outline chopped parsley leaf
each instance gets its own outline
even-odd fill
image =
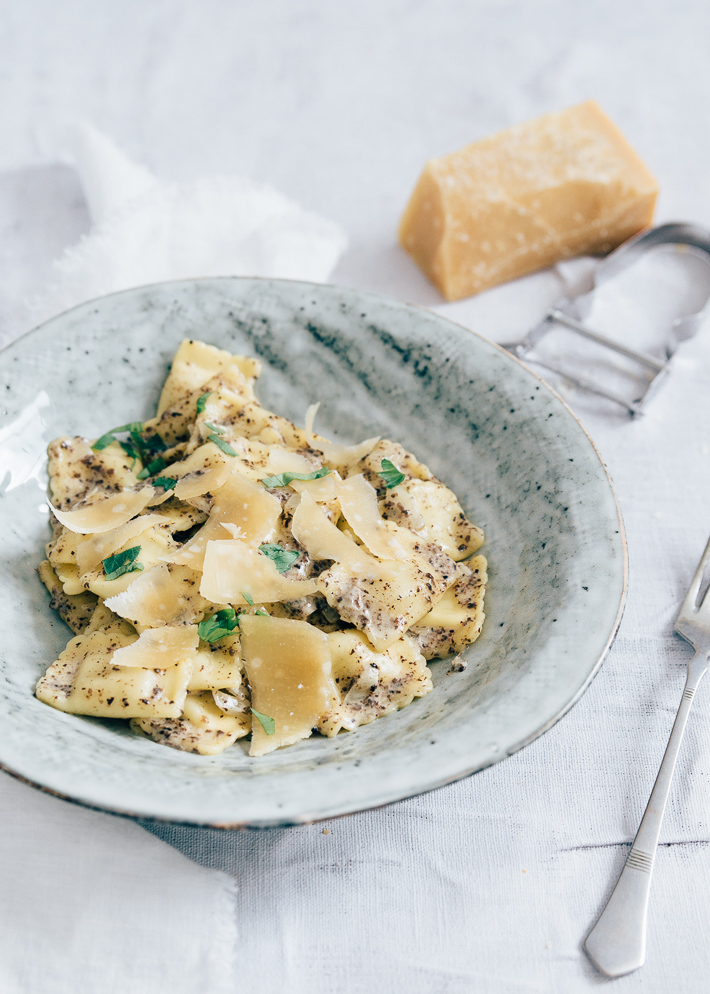
[[[237,457],[237,452],[224,440],[217,434],[213,432],[208,437],[208,441],[212,442],[226,454],[233,457]]]
[[[327,475],[332,471],[327,467],[323,467],[313,472],[306,474],[294,472],[286,472],[272,476],[263,478],[261,482],[268,488],[283,487],[288,485],[294,480],[307,481],[319,479]]]
[[[198,415],[204,411],[206,406],[207,400],[210,395],[210,392],[204,392],[198,399],[196,403],[196,412]]]
[[[275,720],[271,717],[261,713],[252,707],[250,709],[261,725],[264,731],[267,735],[271,735],[275,734]]]
[[[114,429],[113,428],[113,433],[133,432],[143,432],[143,423],[139,422],[132,422]]]
[[[119,441],[119,444],[128,457],[133,460],[133,464],[140,459],[140,454],[131,438],[125,441]]]
[[[244,599],[249,606],[253,606],[254,602],[253,598],[249,593],[242,591],[241,594]]]
[[[142,480],[154,475],[164,469],[167,465],[166,461],[161,457],[159,457],[143,468],[137,475],[137,479]]]
[[[210,422],[205,421],[204,423],[207,428],[211,431],[221,435],[225,434],[225,429],[219,426],[217,426]]]
[[[167,446],[159,434],[157,434],[148,437],[138,436],[138,443],[139,447],[146,456],[156,455],[166,450]],[[133,431],[130,436],[135,440]]]
[[[108,432],[99,438],[91,447],[93,451],[101,451],[107,447],[115,441],[116,441],[115,436],[112,432]]]
[[[381,468],[378,474],[384,481],[386,488],[393,488],[402,483],[406,479],[405,474],[400,471],[389,459],[382,458]]]
[[[143,424],[139,422],[135,422],[112,429],[100,437],[92,446],[92,450],[97,451],[101,451],[117,440],[115,436],[124,432],[131,432],[135,431],[139,432],[143,430]]]
[[[176,486],[177,480],[172,478],[160,476],[153,480],[153,486],[160,487],[166,490],[172,490]]]
[[[106,579],[113,580],[127,573],[135,571],[142,571],[145,567],[137,561],[139,555],[142,547],[139,545],[118,553],[103,560],[102,565]]]
[[[198,624],[198,634],[200,639],[212,643],[217,641],[233,633],[239,623],[237,614],[233,608],[229,607],[217,611],[209,618],[202,621]]]
[[[267,611],[262,607],[261,607],[256,610],[255,615],[269,617],[269,615]]]
[[[294,550],[288,550],[277,544],[270,543],[259,546],[260,551],[266,555],[273,563],[279,573],[285,573],[299,557],[299,553]]]

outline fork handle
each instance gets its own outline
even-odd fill
[[[600,971],[611,977],[618,977],[634,971],[643,965],[645,956],[647,913],[652,871],[660,830],[677,758],[695,692],[707,668],[707,651],[697,651],[689,663],[685,687],[670,737],[656,781],[643,817],[625,864],[617,883],[597,922],[585,941],[585,948],[591,960]]]

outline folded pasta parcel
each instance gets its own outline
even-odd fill
[[[153,419],[112,428],[96,439],[59,438],[49,446],[52,536],[38,573],[74,636],[37,684],[37,699],[69,714],[128,720],[135,733],[176,749],[211,756],[250,736],[250,755],[258,758],[319,733],[329,737],[353,730],[411,704],[434,689],[427,661],[460,652],[477,639],[484,621],[486,559],[478,553],[484,535],[467,518],[451,490],[399,444],[375,437],[349,447],[313,433],[316,407],[308,410],[303,428],[261,406],[254,393],[260,363],[190,339],[179,347]]]
[[[401,244],[448,300],[460,299],[579,254],[605,254],[651,223],[658,191],[656,181],[624,136],[593,100],[523,123],[468,145],[461,150],[427,162],[401,220],[399,235]]]

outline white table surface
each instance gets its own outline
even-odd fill
[[[710,327],[684,348],[647,417],[634,425],[615,415],[577,406],[613,475],[627,524],[631,564],[630,597],[619,637],[599,676],[577,706],[551,731],[517,755],[467,781],[392,807],[323,825],[281,831],[227,834],[166,826],[139,826],[46,797],[7,777],[1,777],[0,852],[0,989],[7,992],[222,991],[453,994],[577,993],[604,986],[580,948],[625,858],[657,769],[681,691],[686,648],[672,633],[674,611],[710,530]],[[161,177],[187,180],[215,173],[242,173],[266,182],[347,229],[351,244],[332,279],[431,307],[501,342],[533,324],[561,287],[554,274],[541,274],[447,306],[395,243],[396,222],[424,161],[514,122],[594,96],[619,124],[661,183],[658,219],[710,223],[710,7],[704,2],[513,2],[362,0],[358,3],[201,0],[122,0],[121,4],[86,0],[0,2],[0,332],[19,296],[41,290],[53,258],[88,229],[88,215],[74,173],[56,157],[62,125],[87,117]],[[710,986],[710,779],[709,684],[697,696],[665,822],[653,886],[647,963],[642,971],[614,983],[614,991],[701,994]],[[59,855],[51,849],[54,825],[73,831],[76,845]],[[68,860],[78,869],[69,889],[57,865]],[[191,943],[175,940],[175,907]],[[91,864],[105,868],[100,879],[80,871]],[[43,941],[60,927],[62,943]]]

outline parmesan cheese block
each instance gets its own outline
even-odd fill
[[[659,186],[619,130],[593,100],[573,107],[526,122],[474,143],[457,152],[430,161],[424,169],[401,220],[399,235],[401,244],[448,300],[456,300],[579,254],[606,253],[651,223]]]
[[[332,708],[339,699],[331,673],[331,660],[328,636],[305,622],[258,616],[245,616],[240,619],[241,640],[245,667],[251,690],[251,706],[266,719],[263,724],[255,714],[252,724],[251,756],[260,756],[310,736],[312,729]]]

